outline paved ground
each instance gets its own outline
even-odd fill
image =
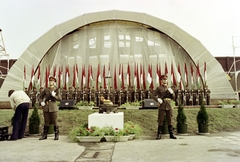
[[[177,135],[178,139],[176,140],[169,139],[168,136],[164,136],[162,140],[157,140],[153,137],[141,137],[141,138],[126,142],[111,142],[89,143],[69,143],[67,136],[60,136],[60,140],[54,142],[53,137],[48,137],[48,140],[38,141],[39,136],[35,137],[31,136],[17,141],[0,141],[0,162],[78,162],[123,162],[155,162],[159,161],[163,162],[167,161],[176,162],[236,162],[240,162],[240,132],[231,132],[229,133],[224,133],[204,135],[193,135],[183,136]]]

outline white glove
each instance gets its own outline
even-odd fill
[[[173,93],[173,91],[169,86],[168,90],[172,95]]]
[[[45,106],[45,102],[41,102],[41,106]]]
[[[53,97],[56,96],[56,92],[52,91],[51,94]]]
[[[158,98],[157,100],[161,105],[163,102],[161,98]]]

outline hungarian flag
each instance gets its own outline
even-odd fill
[[[182,90],[183,88],[181,77],[181,71],[179,63],[178,65],[178,74],[177,81],[179,84],[179,89]]]
[[[138,63],[137,65],[136,73],[137,83],[137,89],[140,89],[140,81],[138,69]]]
[[[200,86],[200,71],[199,64],[198,62],[196,69],[197,85],[199,89]]]
[[[204,62],[204,75],[205,87],[207,84],[207,71],[206,62]]]
[[[114,89],[117,90],[117,84],[116,71],[116,65],[115,63],[114,74]]]
[[[159,77],[160,79],[159,72],[159,67],[157,63],[156,68],[156,83],[157,87],[159,84]]]
[[[92,74],[92,67],[90,64],[88,67],[88,85],[89,89],[91,85],[92,86],[93,77]]]
[[[150,86],[152,82],[151,69],[150,65],[148,65],[148,73],[147,78],[148,84],[149,86],[148,87]]]
[[[103,79],[104,83],[103,82],[104,85],[104,89],[106,89],[107,88],[106,79],[105,66],[104,64],[103,73],[103,77],[104,81]]]
[[[58,76],[58,87],[62,87],[63,80],[63,76],[62,69],[59,65]]]
[[[185,86],[188,86],[188,72],[186,62],[185,65]]]
[[[40,66],[38,66],[38,76],[37,76],[38,90],[39,90],[42,85],[41,84],[41,79]]]
[[[174,70],[172,62],[171,64],[171,77],[172,85],[176,85],[174,86],[178,85],[176,84],[176,80]]]
[[[119,78],[120,88],[122,86],[122,82],[121,69],[121,64],[119,64],[119,71],[118,76],[119,74]]]
[[[76,86],[77,78],[77,74],[78,76],[77,71],[77,65],[74,65],[73,68],[73,81],[72,85],[76,90],[77,84]]]
[[[100,68],[100,64],[98,64],[97,76],[96,81],[96,87],[98,90],[99,86],[101,86],[101,75]]]
[[[65,74],[65,87],[64,87],[66,91],[68,88],[68,84],[70,76],[69,68],[68,64],[66,67]]]
[[[130,88],[131,85],[131,77],[130,66],[128,62],[127,75],[127,83]]]
[[[134,73],[134,88],[136,92],[137,84],[137,69],[136,64],[135,62]]]
[[[167,63],[165,61],[165,75],[169,74],[168,73]]]
[[[85,70],[85,65],[83,65],[82,68],[82,74],[81,87],[82,89],[84,87],[86,83]]]
[[[35,82],[34,84],[35,80],[34,71],[34,66],[32,66],[31,77],[30,86],[30,90],[34,89],[32,88],[35,87]]]
[[[146,78],[145,74],[144,65],[143,66],[143,70],[142,68],[143,72],[143,89],[146,90],[146,79],[144,78]]]
[[[53,77],[56,78],[56,64],[53,68]]]
[[[24,64],[23,77],[23,90],[25,90],[26,86],[26,68]]]
[[[194,71],[192,63],[190,64],[191,68],[190,66],[191,70],[191,83],[193,87],[194,85],[194,80],[193,79]]]
[[[49,64],[46,68],[46,74],[45,72],[46,76],[45,77],[46,83],[45,87],[48,87],[48,83],[50,74],[50,66]]]
[[[123,64],[122,64],[121,77],[122,81],[121,79],[122,83],[122,88],[123,90],[125,86],[124,83],[124,75],[123,68]]]
[[[141,88],[143,85],[143,73],[142,64],[140,64],[140,80]]]

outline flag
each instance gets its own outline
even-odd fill
[[[159,83],[159,76],[160,78],[159,73],[159,68],[157,63],[156,68],[156,84],[158,87]]]
[[[123,73],[124,75],[123,69],[123,65],[122,65],[121,78],[122,76],[121,80],[122,78],[122,88],[123,90],[125,86],[124,83],[124,77]]]
[[[111,76],[110,73],[110,64],[109,62],[108,71],[107,77],[109,78]]]
[[[188,86],[188,72],[186,62],[185,65],[185,86]]]
[[[176,84],[176,80],[174,70],[172,62],[171,64],[171,77],[172,85],[176,85],[174,86],[178,85]]]
[[[120,88],[122,85],[122,81],[121,68],[121,64],[119,64],[119,76]]]
[[[74,65],[73,68],[73,81],[72,85],[76,90],[76,75],[77,77],[76,70],[76,65]]]
[[[56,65],[54,65],[53,70],[53,77],[56,78]]]
[[[167,63],[165,61],[165,75],[169,74],[168,73]]]
[[[150,86],[152,90],[154,88],[153,83],[153,79],[152,79],[151,78],[151,83]],[[150,77],[152,78],[152,66],[151,64],[150,69]]]
[[[101,75],[100,68],[100,64],[98,64],[97,76],[96,87],[98,90],[99,86],[101,86]]]
[[[63,84],[62,79],[63,81],[63,75],[62,77],[63,73],[62,75],[62,70],[60,66],[59,65],[58,76],[58,87],[62,87],[62,82]]]
[[[38,89],[39,90],[42,85],[41,84],[41,79],[40,66],[38,66],[38,73],[37,77]]]
[[[26,86],[26,68],[24,64],[23,77],[23,90],[25,90]]]
[[[179,89],[182,90],[183,88],[181,77],[181,71],[179,63],[178,65],[178,72],[177,81],[179,84]]]
[[[134,88],[136,92],[137,82],[137,71],[136,64],[135,62],[134,73]]]
[[[114,74],[114,90],[117,90],[117,85],[116,72],[116,65],[115,63]]]
[[[140,82],[142,88],[143,86],[143,73],[142,64],[140,64]]]
[[[45,79],[46,83],[45,81],[46,84],[45,85],[46,89],[48,87],[48,83],[50,74],[50,66],[49,64],[46,68],[46,73],[44,74],[46,74]]]
[[[67,64],[65,72],[65,90],[68,90],[68,85],[70,74],[69,70],[69,66]]]
[[[207,84],[207,68],[206,70],[207,66],[206,68],[206,62],[204,62],[204,75],[205,87]]]
[[[148,67],[148,73],[147,80],[149,84],[150,85],[152,81],[151,72],[151,68],[149,64]]]
[[[86,83],[85,70],[85,65],[83,65],[82,68],[82,77],[81,84],[81,88],[85,88],[84,87]]]
[[[109,89],[110,83],[110,76],[111,78],[110,71],[110,62],[108,68],[107,81],[107,89]]]
[[[92,73],[92,67],[90,64],[88,67],[88,87],[90,88],[92,85],[93,78]]]
[[[143,66],[143,89],[146,90],[146,80],[145,77],[146,79],[145,75],[144,64]]]
[[[191,65],[190,69],[191,67],[191,85],[194,86],[193,76],[194,72],[193,66],[191,62],[190,67]]]
[[[138,63],[137,65],[136,73],[137,77],[136,75],[137,79],[137,89],[140,89],[140,82],[138,68]]]
[[[130,66],[128,62],[127,74],[127,78],[125,79],[127,79],[127,83],[130,88],[131,84],[131,77]]]
[[[197,82],[197,86],[199,89],[200,85],[200,74],[199,63],[198,63],[196,68],[196,72]]]
[[[32,88],[35,87],[35,83],[33,82],[35,82],[34,71],[34,66],[32,66],[31,77],[30,86],[30,90],[34,89]]]
[[[106,79],[105,69],[105,65],[104,63],[103,74],[103,80],[104,78],[103,83],[104,81],[103,85],[105,86],[103,86],[105,90],[107,88]]]

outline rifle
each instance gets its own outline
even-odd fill
[[[43,99],[43,102],[47,103],[45,102],[48,101],[49,101],[52,97],[54,101],[56,99],[52,96],[48,96],[48,97]],[[56,92],[62,87],[58,87],[58,88],[53,91]]]

